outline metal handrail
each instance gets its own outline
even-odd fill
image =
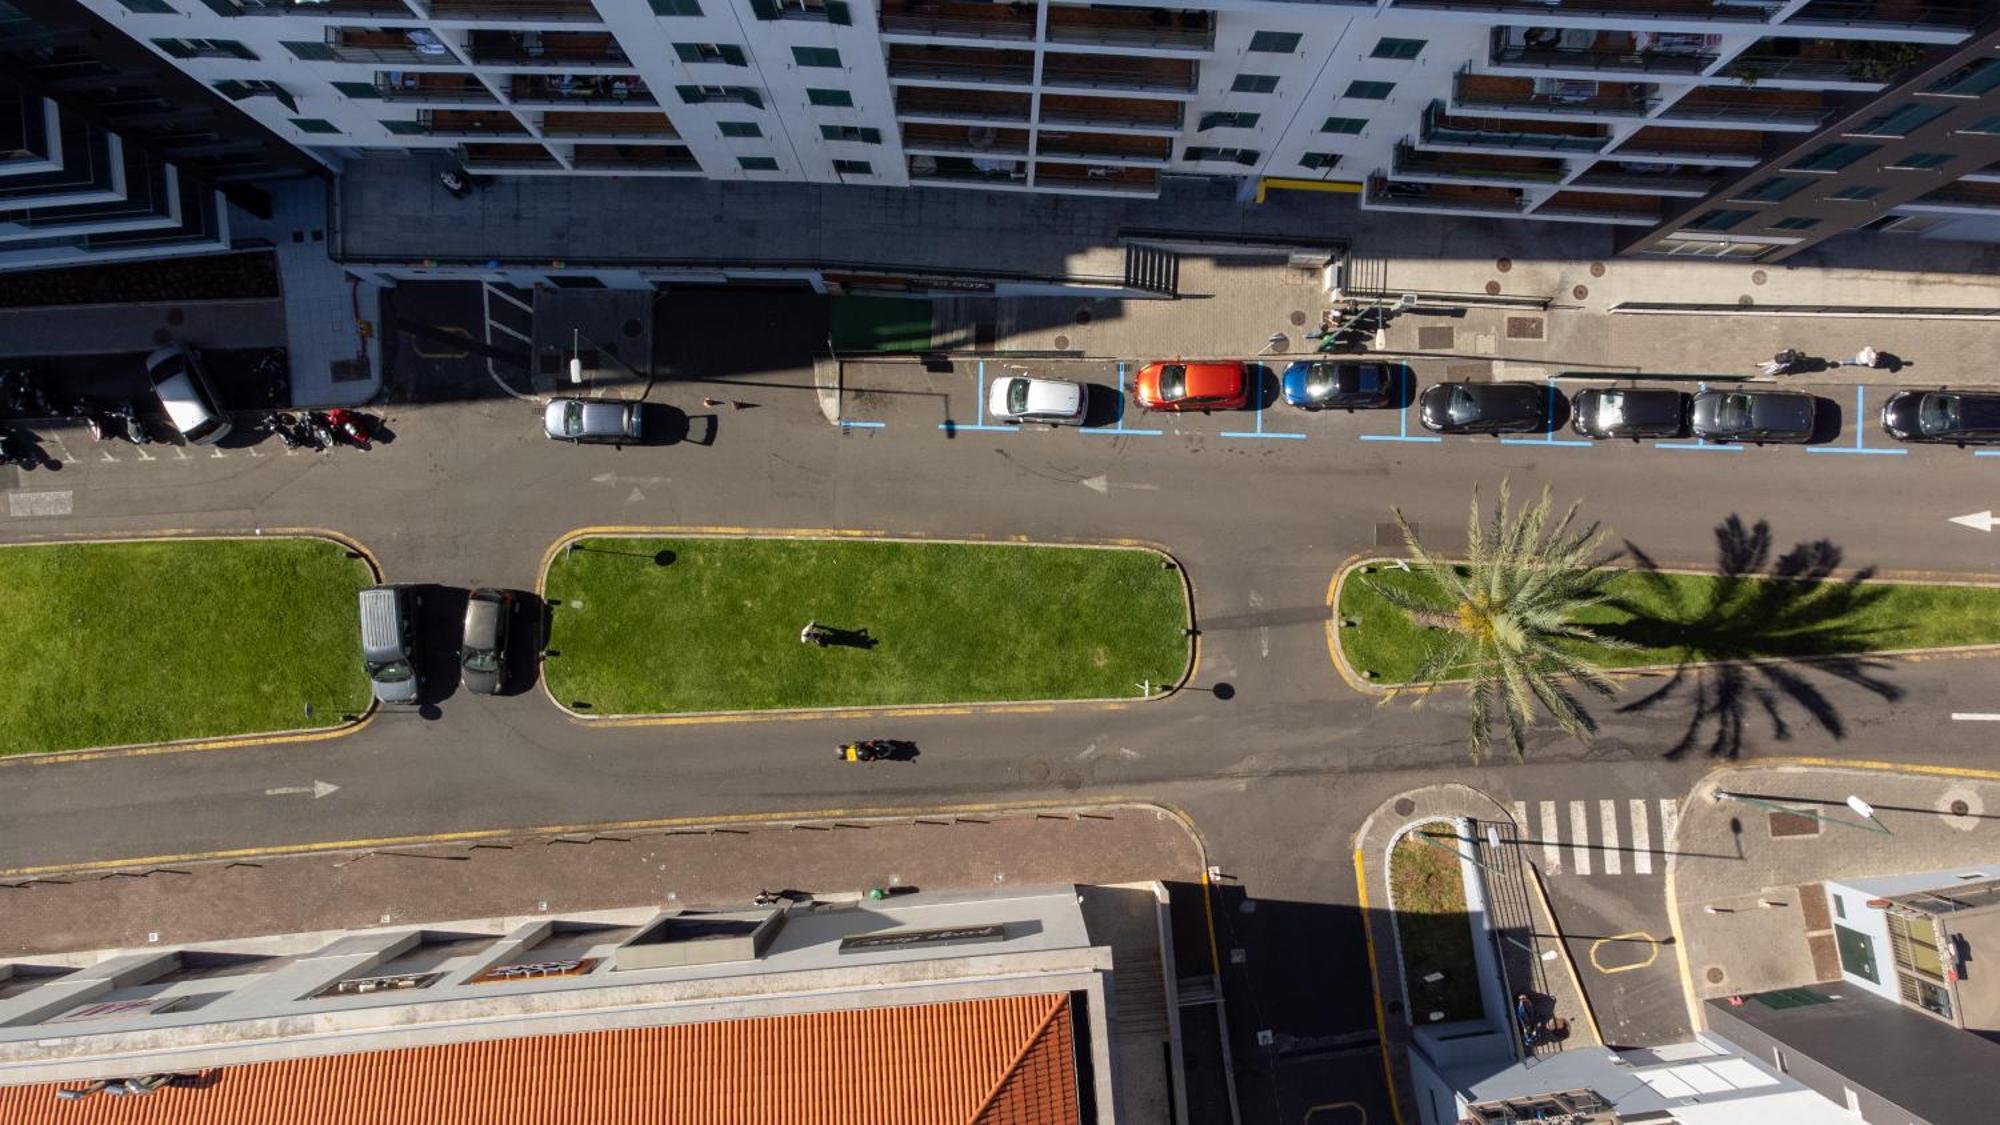
[[[498,100],[491,91],[482,86],[447,89],[419,87],[401,87],[388,84],[377,83],[377,90],[382,99],[388,101],[422,101],[476,104],[497,104]]]
[[[1583,98],[1567,98],[1557,94],[1530,93],[1524,94],[1469,92],[1464,88],[1469,72],[1462,69],[1454,78],[1453,103],[1470,106],[1481,106],[1542,113],[1557,113],[1595,111],[1627,116],[1645,116],[1659,102],[1656,96],[1645,94],[1598,94]]]
[[[1659,73],[1698,74],[1717,59],[1717,55],[1653,51],[1611,52],[1585,47],[1543,47],[1506,44],[1507,28],[1494,28],[1489,57],[1494,64],[1523,63],[1561,68]]]
[[[1027,124],[1030,116],[1028,110],[1024,108],[1018,111],[1005,111],[997,109],[955,107],[929,108],[921,106],[898,104],[895,110],[899,118],[915,117],[938,118],[961,121],[1000,122],[1015,124]]]
[[[431,18],[440,21],[514,19],[559,22],[601,22],[602,16],[587,2],[572,4],[552,3],[546,0],[435,0],[431,5]]]
[[[1868,81],[1887,86],[1887,79],[1870,79],[1861,74],[1858,66],[1847,61],[1775,56],[1738,56],[1729,63],[1723,74],[1738,78],[1746,72],[1758,79],[1789,78],[1844,81]]]
[[[1664,21],[1687,21],[1691,20],[1746,23],[1765,23],[1771,18],[1771,10],[1738,4],[1716,4],[1705,10],[1672,10],[1638,4],[1629,6],[1595,3],[1571,3],[1566,0],[1550,3],[1539,0],[1393,0],[1396,7],[1478,12],[1507,12]]]
[[[1452,175],[1470,179],[1510,180],[1552,184],[1561,182],[1566,172],[1562,170],[1540,169],[1515,169],[1456,166],[1446,159],[1414,149],[1406,143],[1399,143],[1395,148],[1391,171],[1401,173],[1431,173]]]
[[[1525,207],[1525,200],[1517,198],[1505,203],[1445,196],[1434,196],[1432,192],[1419,185],[1395,185],[1393,191],[1386,177],[1378,174],[1369,178],[1367,198],[1372,202],[1403,202],[1460,207],[1468,209],[1499,211],[1518,213]]]

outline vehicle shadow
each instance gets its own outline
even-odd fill
[[[1840,438],[1847,422],[1846,412],[1838,402],[1816,394],[1813,398],[1814,406],[1814,423],[1812,433],[1805,444],[1818,445],[1831,443]],[[1851,420],[1855,426],[1866,425],[1866,419],[1858,416]]]
[[[414,618],[415,662],[421,683],[417,704],[424,709],[433,708],[457,694],[460,688],[459,657],[465,612],[471,591],[465,588],[425,582],[414,587],[418,605]]]
[[[1633,615],[1630,621],[1596,627],[1603,635],[1641,645],[1678,651],[1675,667],[1665,682],[1617,711],[1645,715],[1680,700],[1689,708],[1685,730],[1663,755],[1673,761],[1699,750],[1716,759],[1735,759],[1743,752],[1753,720],[1761,713],[1773,738],[1782,742],[1793,737],[1788,703],[1834,739],[1844,738],[1847,727],[1836,705],[1814,680],[1822,675],[1894,703],[1904,690],[1881,676],[1889,663],[1866,655],[1869,650],[1898,647],[1892,631],[1856,623],[1887,591],[1867,584],[1873,567],[1836,579],[1844,552],[1827,539],[1801,543],[1773,561],[1773,538],[1767,520],[1748,526],[1734,513],[1716,528],[1719,578],[1698,595],[1659,570],[1654,561],[1629,541],[1624,545],[1652,599],[1672,611],[1666,615],[1621,599],[1609,604]]]
[[[693,415],[667,404],[643,403],[638,406],[644,440],[630,444],[645,446],[667,446],[690,444],[707,447],[713,445],[719,428],[719,414]]]
[[[1551,383],[1543,388],[1543,422],[1533,433],[1550,434],[1562,431],[1568,426],[1571,418],[1571,405],[1567,396]]]
[[[1101,384],[1085,383],[1086,407],[1082,426],[1087,427],[1105,427],[1116,426],[1124,416],[1128,401],[1119,395],[1115,388]]]
[[[1246,365],[1246,373],[1249,384],[1249,393],[1244,409],[1258,410],[1277,406],[1281,397],[1281,383],[1279,373],[1273,370],[1266,364],[1253,362]]]
[[[510,590],[513,600],[510,610],[505,657],[505,674],[497,694],[505,697],[525,694],[533,689],[539,680],[541,643],[544,612],[541,599],[531,591]]]

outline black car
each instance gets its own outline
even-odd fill
[[[1936,391],[1903,391],[1891,395],[1881,409],[1881,426],[1890,436],[1903,441],[1950,443],[1959,445],[2000,443],[2000,392],[1962,392],[1939,387]]]
[[[1677,438],[1687,434],[1692,396],[1677,390],[1630,388],[1600,388],[1585,390],[1572,399],[1572,428],[1577,434],[1596,439],[1627,438]]]
[[[1301,361],[1289,364],[1281,377],[1281,392],[1287,404],[1309,410],[1336,409],[1384,408],[1395,404],[1410,375],[1409,369],[1401,364],[1318,361]]]
[[[1806,443],[1812,438],[1817,405],[1811,395],[1793,392],[1765,391],[1714,390],[1695,395],[1692,412],[1692,429],[1695,436],[1706,440],[1727,442],[1770,443]]]
[[[1420,397],[1420,421],[1424,427],[1434,432],[1449,434],[1490,434],[1540,431],[1549,425],[1551,391],[1543,385],[1519,382],[1441,383],[1427,388]]]

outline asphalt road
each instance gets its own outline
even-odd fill
[[[1550,800],[1568,827],[1571,804],[1675,798],[1719,756],[1819,755],[1971,761],[1991,752],[1951,711],[2000,710],[2000,669],[1986,660],[1883,661],[1776,676],[1753,668],[1679,684],[1643,710],[1598,709],[1604,734],[1588,746],[1544,734],[1523,763],[1467,767],[1457,701],[1383,706],[1346,688],[1331,667],[1323,628],[1328,579],[1347,557],[1384,546],[1389,505],[1400,505],[1436,550],[1458,545],[1472,488],[1511,478],[1518,495],[1547,483],[1657,562],[1714,566],[1720,530],[1749,539],[1766,522],[1771,556],[1803,543],[1845,568],[1990,574],[2000,541],[1946,522],[2000,501],[2000,461],[1946,448],[1875,457],[1774,448],[1725,451],[1489,439],[1369,440],[1421,434],[1408,414],[1304,415],[1281,408],[1214,417],[1123,418],[1124,434],[980,430],[978,360],[932,375],[915,366],[857,374],[847,429],[826,424],[795,332],[741,337],[780,354],[741,362],[733,383],[704,382],[687,354],[650,397],[689,413],[713,441],[621,450],[562,446],[541,437],[533,404],[503,396],[471,368],[448,404],[401,392],[381,413],[394,437],[371,452],[287,453],[271,443],[212,451],[95,446],[76,429],[45,434],[60,471],[0,469],[10,541],[163,529],[336,528],[370,545],[394,580],[532,588],[545,546],[578,525],[736,526],[1074,540],[1140,538],[1182,559],[1196,590],[1201,659],[1192,690],[1161,700],[995,715],[907,715],[587,729],[567,720],[536,691],[496,699],[449,694],[432,717],[384,714],[358,735],[328,742],[0,768],[0,865],[6,868],[458,830],[700,815],[1121,796],[1170,801],[1193,812],[1229,880],[1219,922],[1248,1118],[1300,1121],[1315,1104],[1382,1102],[1353,906],[1351,834],[1367,811],[1397,791],[1450,776],[1538,812]],[[1622,841],[1570,841],[1622,851],[1621,870],[1567,868],[1551,878],[1558,913],[1582,912],[1594,937],[1650,928],[1660,878],[1637,871],[1628,819]],[[909,737],[924,747],[917,766],[842,766],[825,749],[853,736]],[[324,801],[265,793],[317,780],[341,786]],[[1634,1041],[1673,1037],[1672,1019],[1629,1029]],[[1853,413],[1853,384],[1817,388]],[[1085,374],[1115,388],[1115,364]],[[1831,449],[1856,442],[1852,416]],[[1443,375],[1420,361],[1420,383]]]

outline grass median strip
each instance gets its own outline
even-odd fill
[[[1461,863],[1451,850],[1461,847],[1451,826],[1442,821],[1416,827],[1399,839],[1391,855],[1391,894],[1413,1024],[1476,1019],[1483,1015],[1470,920],[1465,899]],[[1421,833],[1429,843],[1415,838]]]
[[[0,753],[13,754],[236,735],[335,725],[366,707],[369,695],[357,648],[356,591],[372,580],[368,568],[339,545],[320,539],[273,538],[254,540],[171,540],[137,543],[31,545],[0,548],[0,620],[11,650],[0,701]]]
[[[1576,620],[1603,635],[1632,643],[1635,648],[1586,647],[1591,660],[1606,669],[1780,658],[1822,657],[2000,642],[2000,588],[1822,579],[1807,581],[1741,576],[1731,577],[1634,570],[1618,574],[1608,583],[1609,601],[1577,614]],[[1427,580],[1420,567],[1407,572],[1377,564],[1352,574],[1342,583],[1338,610],[1341,648],[1349,666],[1386,686],[1410,681],[1430,644],[1430,632],[1368,587],[1370,583],[1410,589]]]
[[[1156,688],[1179,681],[1189,661],[1186,597],[1180,574],[1157,553],[1143,550],[880,541],[741,538],[606,538],[581,541],[552,561],[545,586],[553,617],[543,677],[555,699],[589,714],[643,714],[1120,697],[1137,698],[1143,682]],[[811,620],[833,631],[824,648],[800,643],[801,629]]]

